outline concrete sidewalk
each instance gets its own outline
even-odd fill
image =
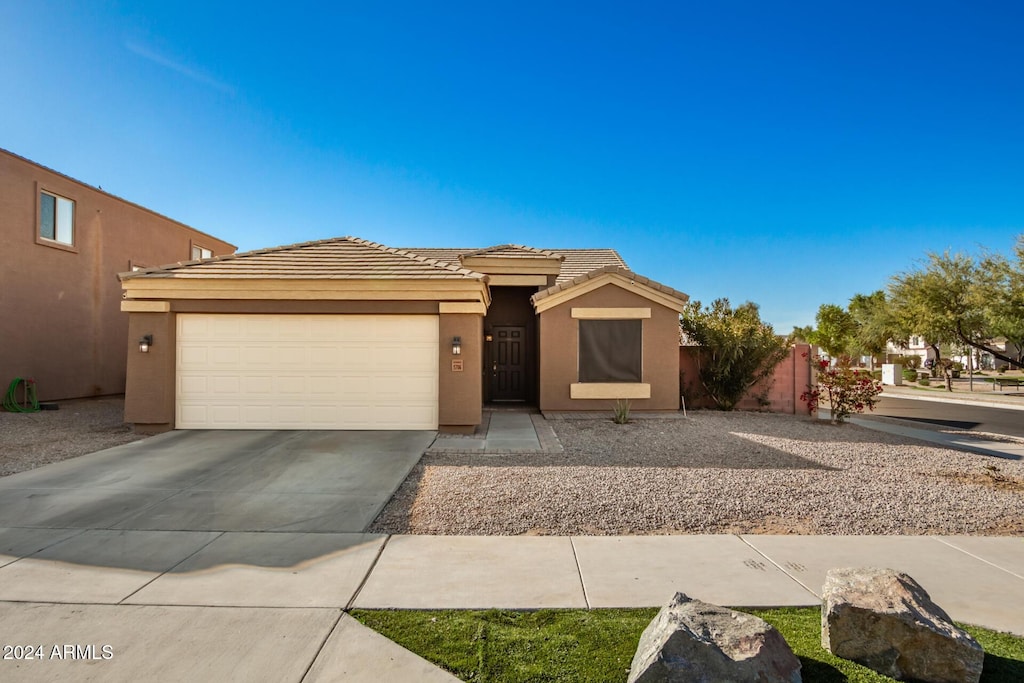
[[[175,537],[143,538],[155,532],[0,529],[0,640],[9,643],[64,644],[94,645],[98,657],[106,644],[114,651],[110,660],[0,661],[0,676],[5,680],[117,680],[244,679],[292,681],[381,679],[452,680],[450,676],[345,616],[347,609],[660,607],[677,591],[719,604],[741,607],[817,605],[827,569],[842,566],[884,566],[909,572],[954,619],[1024,636],[1024,537],[711,535],[542,537],[386,536],[367,534],[321,534],[176,532]],[[142,568],[137,555],[161,548],[149,565]]]

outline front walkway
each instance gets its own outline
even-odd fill
[[[483,423],[477,433],[470,435],[460,435],[440,433],[427,450],[426,454],[441,453],[452,453],[485,455],[511,454],[561,453],[563,449],[554,431],[542,416],[536,413],[516,411],[485,411]]]

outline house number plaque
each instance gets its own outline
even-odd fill
[[[451,362],[451,370],[454,372],[463,372],[463,359],[453,359]]]

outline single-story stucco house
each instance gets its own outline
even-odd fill
[[[609,410],[616,399],[629,399],[636,410],[676,410],[679,406],[678,316],[688,296],[631,272],[614,249],[538,249],[510,244],[481,249],[395,249],[349,236],[194,261],[121,274],[124,311],[130,315],[125,418],[143,432],[171,429],[426,429],[469,431],[479,424],[486,403],[523,402],[547,411]]]

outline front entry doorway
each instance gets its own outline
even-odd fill
[[[525,326],[494,326],[492,330],[491,359],[489,395],[491,401],[528,401],[527,361],[526,356],[528,352]]]

